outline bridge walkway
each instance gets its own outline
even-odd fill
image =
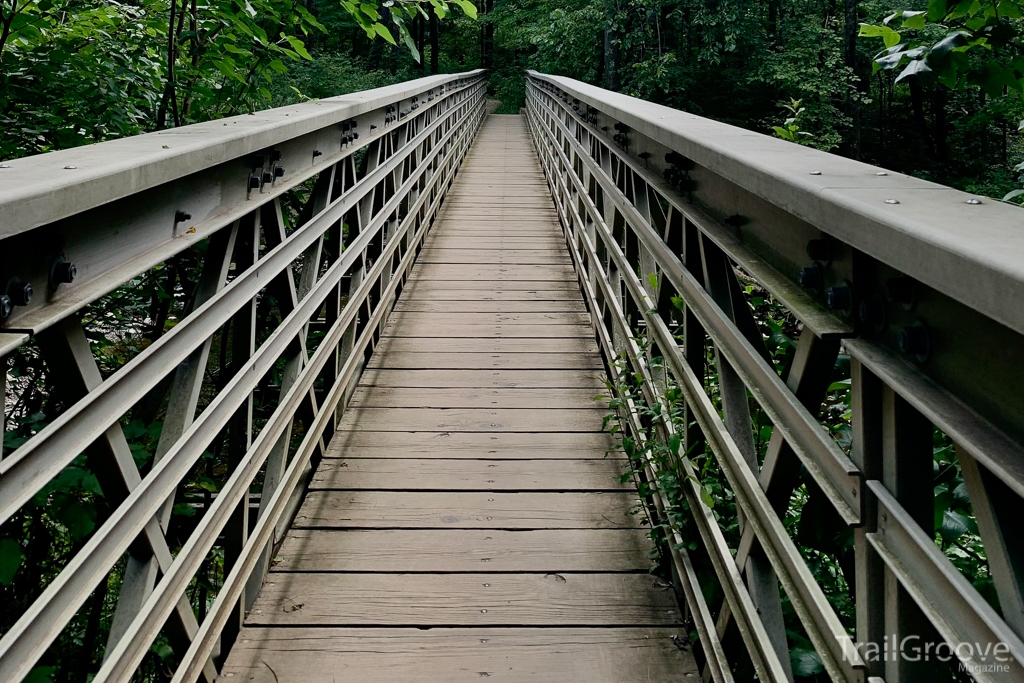
[[[698,679],[673,589],[649,573],[651,547],[634,509],[637,491],[619,480],[626,461],[605,455],[613,442],[600,429],[606,410],[592,398],[604,390],[602,363],[554,209],[523,117],[491,115],[483,126],[432,231],[264,585],[225,664],[220,680],[295,683],[327,681],[533,681],[607,683]]]

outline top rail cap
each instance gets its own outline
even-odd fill
[[[215,120],[12,160],[0,172],[0,239],[18,234],[274,145],[451,82],[476,76],[485,71],[481,69],[463,73],[431,76],[370,90]]]
[[[884,171],[877,167],[600,88],[568,78],[530,71],[529,77],[552,84],[716,174],[898,270],[1024,334],[1024,208],[992,199],[982,198],[904,174]]]

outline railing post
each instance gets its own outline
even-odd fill
[[[864,659],[869,675],[885,676],[885,663],[882,656],[885,639],[885,564],[867,539],[867,535],[876,531],[878,510],[875,498],[869,492],[863,501],[864,511],[863,524],[854,529],[855,571],[856,640]],[[857,359],[851,359],[851,415],[852,438],[851,458],[867,479],[881,480],[883,459],[882,408],[883,383]]]

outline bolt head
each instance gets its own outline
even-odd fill
[[[13,311],[13,303],[10,298],[10,297],[5,294],[0,294],[0,319],[4,319],[10,316]]]
[[[51,269],[49,285],[52,290],[56,290],[61,284],[69,284],[73,282],[77,276],[77,269],[74,263],[67,262],[59,256],[54,262]]]
[[[251,190],[260,188],[260,178],[254,174],[249,176],[248,183],[248,188]]]
[[[852,290],[849,285],[844,283],[843,285],[834,286],[829,288],[826,295],[827,304],[831,309],[839,311],[849,315],[852,310],[853,298]]]
[[[830,262],[832,260],[830,240],[824,237],[813,239],[808,241],[806,248],[807,255],[814,261]]]
[[[276,166],[274,170],[274,177],[276,178],[283,177],[285,173],[285,168],[280,166]]]
[[[823,280],[821,268],[819,264],[816,263],[811,266],[801,269],[798,275],[798,281],[801,286],[807,289],[814,291],[818,290],[821,286]]]
[[[912,355],[922,362],[926,360],[930,352],[930,343],[928,334],[926,328],[920,324],[908,326],[901,329],[897,336],[897,343],[901,351],[908,355]]]
[[[8,283],[6,290],[6,294],[15,306],[25,306],[30,303],[33,293],[33,289],[31,283],[25,282],[14,276]]]

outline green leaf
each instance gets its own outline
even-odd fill
[[[861,24],[858,36],[865,37],[881,37],[885,46],[889,48],[896,46],[900,42],[901,38],[900,34],[887,26],[881,26],[865,24]]]
[[[924,29],[926,18],[926,11],[904,11],[902,14],[902,27],[910,29]]]
[[[911,76],[920,76],[932,71],[931,69],[923,59],[917,59],[911,61],[895,80],[895,82],[899,82],[904,79]]]
[[[928,20],[934,22],[938,22],[942,20],[947,13],[947,0],[930,0],[929,3],[927,13]]]
[[[681,443],[681,438],[678,433],[674,433],[670,435],[669,442],[669,448],[671,452],[674,456],[678,456]]]
[[[378,22],[372,25],[372,27],[375,33],[383,38],[392,45],[397,45],[396,41],[387,27]]]
[[[80,540],[92,532],[95,527],[97,512],[95,506],[88,502],[82,501],[74,501],[69,504],[61,506],[57,512],[57,519],[64,525],[75,540]]]
[[[27,676],[23,679],[22,683],[52,683],[53,679],[53,674],[57,671],[57,667],[49,666],[37,666],[30,670]]]
[[[938,532],[947,543],[951,543],[966,533],[973,533],[977,529],[972,519],[960,512],[948,509],[944,511],[941,525],[938,529]]]
[[[701,485],[700,490],[701,501],[708,507],[713,508],[714,506],[714,500],[707,488]]]
[[[302,41],[295,37],[284,35],[282,37],[286,40],[295,52],[304,59],[311,61],[313,59],[305,47]]]
[[[656,290],[658,287],[658,276],[654,273],[650,273],[648,276],[648,283],[651,288]]]
[[[208,477],[203,476],[198,478],[196,482],[196,486],[201,489],[211,492],[217,492],[218,488],[216,484],[213,480]]]
[[[1011,191],[1002,197],[1002,201],[1007,202],[1017,197],[1024,195],[1024,189],[1019,189]]]
[[[373,21],[380,21],[381,16],[374,5],[367,4],[362,2],[359,7],[360,11],[361,11]]]
[[[477,8],[473,3],[468,0],[453,0],[453,2],[459,6],[468,17],[474,20],[478,18]]]
[[[824,671],[823,661],[815,650],[801,647],[794,647],[790,652],[790,658],[794,676],[802,677],[809,677],[814,676]]]
[[[11,584],[24,559],[24,555],[20,544],[15,539],[5,538],[0,541],[0,584],[7,585]]]
[[[1015,19],[1020,19],[1024,14],[1019,4],[1012,0],[1002,0],[998,5],[998,12],[1000,16]]]

